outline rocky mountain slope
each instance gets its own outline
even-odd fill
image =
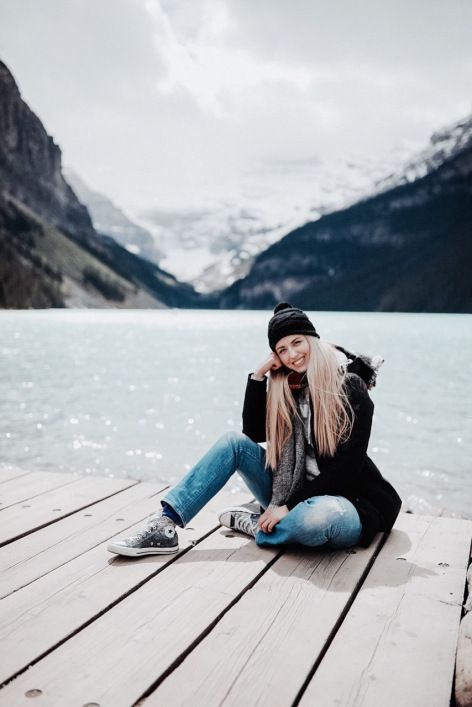
[[[121,208],[114,203],[107,196],[92,189],[70,168],[64,168],[63,172],[67,182],[73,189],[78,198],[87,208],[91,217],[94,228],[99,233],[110,236],[117,242],[131,252],[157,264],[164,257],[164,253],[159,249],[155,239],[149,231],[137,224],[124,213]]]
[[[448,145],[449,149],[436,150],[426,164],[419,157],[416,164],[419,176],[413,175],[410,167],[403,179],[398,175],[390,189],[385,184],[382,192],[342,210],[332,213],[293,231],[256,258],[249,275],[221,293],[218,302],[219,307],[270,308],[278,301],[286,299],[310,310],[365,310],[435,312],[472,312],[472,233],[472,138],[470,129],[471,119],[466,119],[433,139],[435,146]]]
[[[190,286],[180,283],[172,276],[155,265],[132,254],[109,237],[96,233],[88,212],[63,177],[60,148],[47,133],[39,119],[24,102],[12,75],[6,66],[0,61],[0,307],[113,306],[129,307],[190,306],[198,302],[198,296]]]

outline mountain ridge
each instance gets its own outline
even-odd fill
[[[0,307],[21,308],[25,307],[96,306],[142,307],[195,306],[199,298],[192,287],[183,283],[154,264],[129,252],[108,236],[96,232],[87,209],[79,200],[62,174],[62,156],[60,148],[46,131],[40,120],[22,98],[13,76],[4,63],[0,62]]]
[[[249,275],[221,293],[218,302],[220,307],[269,308],[282,299],[294,300],[300,306],[310,309],[361,311],[415,311],[472,312],[472,291],[469,272],[472,265],[472,251],[469,225],[472,220],[472,139],[468,138],[461,147],[421,177],[394,186],[294,230],[257,257]]]

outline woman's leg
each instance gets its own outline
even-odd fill
[[[222,436],[176,486],[172,488],[162,501],[163,505],[167,504],[176,512],[182,521],[182,526],[186,525],[201,509],[226,483],[235,471],[239,472],[249,489],[263,507],[267,507],[270,501],[272,485],[272,476],[265,466],[265,450],[244,434],[236,432],[228,432]]]
[[[261,546],[271,546],[289,543],[297,543],[309,546],[316,546],[325,545],[331,548],[340,548],[353,546],[358,543],[361,535],[362,527],[360,519],[356,509],[352,503],[343,496],[335,496],[325,495],[310,498],[296,505],[275,527],[271,534],[259,530],[256,535],[256,543]]]

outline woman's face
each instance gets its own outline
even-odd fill
[[[284,337],[276,343],[275,351],[284,365],[291,370],[296,371],[301,373],[307,371],[310,353],[309,343],[307,336],[295,334]]]

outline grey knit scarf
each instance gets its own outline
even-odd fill
[[[293,432],[283,447],[277,468],[273,470],[272,497],[268,508],[275,507],[287,504],[292,496],[303,486],[306,470],[305,454],[306,442],[304,433],[303,424],[298,415],[294,415],[292,420],[293,428]]]

